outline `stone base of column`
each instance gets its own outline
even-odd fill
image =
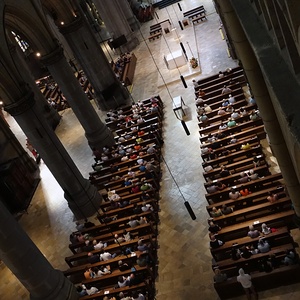
[[[130,101],[128,93],[126,90],[116,78],[116,81],[107,88],[103,90],[100,96],[99,95],[95,95],[95,100],[98,108],[105,111],[106,110],[115,109],[124,105],[130,105],[131,101]]]
[[[33,300],[78,300],[79,296],[74,285],[63,275],[61,271],[57,270],[53,271],[56,273],[57,277],[59,277],[59,283],[56,289],[51,290],[51,292],[48,296],[44,294],[40,296],[36,296],[30,295],[30,299]]]
[[[69,207],[77,220],[84,219],[89,217],[93,215],[99,210],[101,202],[102,202],[102,198],[98,191],[96,187],[92,185],[87,179],[84,180],[85,184],[80,191],[81,192],[77,192],[72,193],[72,191],[65,191],[64,196],[68,203]]]
[[[140,29],[141,26],[140,23],[135,16],[131,16],[133,17],[127,19],[128,24],[129,24],[131,29],[133,30],[131,31],[136,31]]]
[[[95,132],[91,134],[90,133],[86,133],[85,135],[88,141],[88,143],[91,149],[95,148],[101,151],[104,146],[111,146],[115,145],[115,142],[114,137],[111,131],[105,126],[104,128],[105,129],[100,132]]]
[[[127,41],[128,42],[120,47],[122,53],[129,52],[130,52],[134,49],[139,45],[139,41],[134,32],[133,32],[126,36]]]
[[[48,123],[51,127],[54,131],[60,122],[61,118],[61,117],[56,110],[52,109],[51,110],[47,115],[47,119]]]

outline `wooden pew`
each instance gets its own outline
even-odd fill
[[[269,273],[259,272],[251,273],[252,281],[257,291],[269,290],[270,289],[299,282],[299,276],[300,268],[299,264],[295,265],[287,266],[282,266],[276,269]],[[220,283],[215,283],[214,287],[218,294],[221,299],[231,299],[237,296],[244,295],[245,292],[240,283],[235,279],[238,274],[238,270],[236,270],[236,276],[224,282]]]
[[[288,236],[290,235],[290,231],[288,230],[287,226],[282,226],[284,227],[276,228],[276,231],[272,232],[267,235],[264,235],[264,234],[260,232],[260,236],[256,238],[251,238],[247,236],[236,239],[231,240],[224,243],[221,247],[213,249],[211,249],[211,252],[213,256],[216,260],[217,261],[219,256],[226,257],[230,258],[231,250],[233,247],[241,248],[244,246],[249,246],[257,243],[258,241],[261,237],[265,237],[268,241],[271,246],[273,243],[273,239],[275,239],[278,237],[284,236]]]
[[[255,127],[246,129],[240,132],[234,134],[234,137],[239,140],[250,137],[250,136],[257,135],[259,139],[265,138],[265,136],[264,125],[260,125]],[[201,147],[206,147],[216,149],[224,146],[228,144],[232,138],[232,136],[226,136],[226,137],[222,139],[218,139],[217,142],[219,145],[219,147],[216,147],[212,144],[215,144],[215,142],[209,142],[201,143]]]
[[[231,78],[234,80],[238,80],[238,82],[241,78],[243,80],[245,79],[241,77],[244,76],[244,71],[242,68],[238,67],[237,68],[233,68],[233,73],[232,71],[231,75],[225,76],[221,78],[220,79],[219,74],[212,76],[211,80],[210,77],[207,77],[208,81],[202,82],[204,81],[200,80],[198,81],[199,87],[195,88],[196,91],[200,89],[200,88],[205,90],[205,89],[218,84],[227,84]]]
[[[262,154],[262,150],[261,146],[259,142],[254,142],[252,143],[251,144],[251,148],[246,150],[238,150],[226,155],[221,155],[222,153],[217,158],[209,160],[209,161],[202,163],[203,168],[204,167],[208,165],[216,166],[225,165],[232,162],[237,162],[235,161],[240,160]]]
[[[210,133],[216,133],[220,131],[222,132],[226,132],[229,128],[220,130],[219,128],[220,124],[224,122],[227,123],[228,119],[228,116],[224,116],[226,117],[224,119],[219,121],[219,122],[211,124],[199,130],[199,134],[202,136],[204,136]],[[248,122],[248,124],[251,124],[250,120],[249,115],[244,115],[246,116],[241,116],[234,120],[238,124],[235,126],[238,126],[243,123],[246,122]],[[230,114],[229,116],[230,117]],[[226,118],[227,117],[227,119]]]
[[[219,115],[218,113],[219,109],[219,107],[206,114],[206,115],[209,119],[208,124],[209,122],[209,125],[218,123],[219,125],[221,121],[224,121],[230,118],[232,113],[231,112],[227,112],[223,115]],[[248,104],[244,98],[242,98],[242,99],[235,102],[234,104],[241,103],[241,105],[230,105],[235,109],[233,110],[238,110],[238,108],[243,107],[248,114],[251,110],[256,109],[256,105],[248,105]],[[203,124],[200,119],[200,116],[198,116],[199,123],[198,124],[199,128],[207,127],[207,124]],[[223,109],[226,110],[226,108]]]
[[[207,84],[211,84],[212,81],[220,79],[219,78],[219,74],[217,73],[218,74],[214,74],[204,78],[200,80],[198,80],[198,84],[200,85]],[[231,76],[237,72],[241,72],[239,71],[244,70],[239,66],[235,66],[237,67],[232,68],[232,70],[230,74],[226,75],[225,76],[225,77],[228,76],[230,77]]]
[[[111,242],[104,250],[109,252],[112,251],[115,253],[117,249],[121,250],[124,247],[130,247],[134,249],[139,239],[143,239],[146,243],[150,242],[153,246],[154,247],[156,243],[156,241],[152,239],[155,238],[151,235],[146,235],[142,236],[137,236],[135,237],[131,240],[127,242],[120,243],[120,245],[114,242],[113,238]],[[72,264],[80,260],[86,262],[88,253],[86,252],[79,252],[65,258],[66,263],[68,264],[71,269],[64,272],[65,276],[68,276],[73,274],[73,269],[76,265]],[[94,251],[89,251],[92,253],[100,254],[102,250],[92,250]],[[82,264],[80,264],[78,269],[82,270]]]
[[[238,190],[240,190],[242,185],[243,186],[253,192],[254,192],[260,188],[265,186],[267,187],[277,185],[277,187],[280,183],[278,181],[282,179],[282,175],[281,173],[278,173],[274,174],[268,175],[262,178],[257,178],[259,179],[249,181],[249,182],[232,186]],[[229,199],[229,193],[232,187],[228,187],[223,190],[213,193],[209,194],[205,194],[206,200],[207,198],[208,203],[213,202],[211,203],[215,203],[219,201],[224,201],[225,199]],[[241,197],[233,201],[238,201]]]
[[[237,125],[233,127],[227,128],[221,131],[227,136],[232,135],[240,132],[243,131],[251,129],[253,127],[257,127],[263,124],[263,123],[262,119],[258,119],[256,120],[252,120],[246,121],[240,124],[237,123]],[[209,135],[202,135],[200,138],[201,143],[205,142],[207,140],[208,136]],[[209,132],[213,135],[214,134],[216,134],[220,131],[218,130],[214,131],[216,132]]]
[[[142,235],[155,233],[157,231],[156,230],[151,222],[148,222],[148,223],[140,225],[134,228],[126,228],[127,232],[129,232],[133,234],[137,232]],[[123,229],[121,230],[116,230],[109,233],[101,234],[97,236],[93,236],[93,240],[94,239],[98,241],[106,241],[112,239],[116,233],[117,234],[119,235],[123,234]],[[75,244],[69,244],[69,248],[74,254],[78,253],[75,250],[82,247],[86,244],[84,243],[79,242]]]
[[[256,135],[252,135],[252,136],[241,139],[235,143],[233,144],[229,144],[214,150],[215,154],[219,156],[224,150],[235,151],[239,151],[241,148],[242,144],[247,143],[248,143],[251,145],[255,144],[256,143],[260,141]],[[209,153],[203,153],[205,154],[201,154],[203,161],[209,161]]]
[[[232,163],[226,165],[226,169],[230,172],[237,173],[235,172],[240,172],[240,169],[243,170],[247,169],[245,170],[251,169],[254,167],[253,162],[253,157],[246,159]],[[221,170],[221,167],[217,167],[219,168],[211,169],[213,170],[207,172],[205,171],[203,172],[203,176],[208,182],[208,179],[212,180],[221,178],[220,174]],[[262,155],[259,155],[259,157],[263,162],[264,158]]]
[[[93,295],[81,297],[79,298],[83,300],[88,300],[103,299],[103,297],[107,295],[112,296],[116,296],[116,297],[122,292],[126,295],[131,292],[135,290],[142,293],[143,294],[145,294],[152,290],[148,283],[146,281],[137,285],[122,287],[124,288],[116,288],[116,285],[105,287],[105,289],[101,290],[97,293]]]
[[[218,238],[225,242],[234,239],[246,236],[249,230],[249,225],[254,225],[255,228],[259,229],[262,223],[266,223],[270,227],[274,227],[274,228],[286,226],[290,229],[295,227],[294,222],[293,224],[294,211],[291,209],[286,211],[273,213],[273,214],[262,217],[258,219],[256,218],[242,222],[233,225],[227,226],[218,232]]]
[[[256,200],[263,203],[250,206],[248,206],[245,208],[235,210],[231,213],[227,215],[223,215],[218,217],[214,217],[214,221],[223,228],[229,225],[235,224],[242,221],[245,221],[254,217],[259,218],[268,215],[272,214],[272,213],[277,210],[283,211],[291,208],[291,203],[290,198],[286,196],[286,197],[280,199],[272,204],[267,201],[266,197],[262,197]]]
[[[215,203],[211,204],[206,207],[209,214],[213,207],[220,208],[221,208],[223,204],[233,208],[234,210],[237,209],[241,208],[241,203],[243,203],[243,205],[252,205],[252,203],[258,203],[259,199],[263,198],[261,197],[267,198],[269,192],[276,193],[283,193],[284,189],[282,185],[277,185],[276,181],[274,185],[272,184],[268,187],[266,187],[257,191],[253,192],[247,196],[242,196],[237,199],[233,200],[232,199],[228,199],[228,197],[222,201],[219,201]]]
[[[119,275],[120,276],[125,276],[125,277],[129,276],[132,272],[132,270],[121,271],[119,270],[113,270],[113,272],[104,276],[90,279],[85,279],[81,282],[84,284],[91,284],[91,285],[96,287],[99,289],[103,289],[103,287],[115,284],[117,284]],[[152,276],[152,273],[149,267],[140,267],[137,265],[134,266],[135,269],[134,274],[137,276],[142,274],[145,279]]]

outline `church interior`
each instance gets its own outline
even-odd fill
[[[299,261],[290,265],[284,262],[286,252],[293,251],[298,257],[300,238],[300,183],[299,119],[295,112],[299,104],[300,84],[300,5],[297,1],[265,0],[229,0],[135,1],[119,0],[52,1],[36,0],[20,4],[15,0],[5,0],[0,3],[1,10],[0,89],[0,205],[0,299],[79,299],[76,286],[95,284],[99,292],[80,299],[133,299],[134,290],[143,293],[147,299],[246,299],[248,295],[237,280],[240,267],[250,274],[259,299],[298,299],[300,292]],[[126,108],[149,107],[143,123],[151,124],[142,133],[141,146],[149,133],[155,141],[155,153],[148,159],[157,167],[145,181],[150,183],[149,198],[142,198],[146,194],[139,190],[140,199],[130,201],[131,206],[138,201],[153,201],[153,211],[143,212],[148,223],[132,228],[128,225],[129,215],[103,221],[103,216],[113,216],[113,210],[108,209],[112,189],[124,199],[133,199],[134,191],[123,183],[125,177],[112,177],[104,170],[115,168],[115,174],[125,174],[140,165],[131,163],[142,156],[147,160],[148,152],[114,164],[118,158],[103,159],[103,147],[114,147],[117,143],[127,145],[126,130],[128,126],[117,128],[120,122],[112,117],[111,111],[126,115]],[[83,265],[87,265],[87,252],[101,252],[84,248],[85,242],[77,249],[70,241],[70,233],[77,232],[76,221],[83,225],[86,218],[101,230],[84,237],[90,241],[104,233],[112,240],[115,233],[124,229],[134,233],[131,252],[135,249],[140,236],[150,241],[146,267],[133,263],[133,268],[123,272],[117,270],[98,278],[85,277]],[[241,257],[235,261],[229,255],[233,247],[239,244],[256,246],[262,236],[272,245],[268,253],[255,253],[248,259]],[[235,97],[234,112],[242,108],[258,114],[257,120],[240,117],[232,128],[227,124],[228,105],[223,105],[230,93]],[[260,175],[258,181],[248,179],[244,185],[251,191],[237,201],[227,196],[231,188],[242,187],[239,176],[251,168]],[[138,249],[132,257],[113,242],[106,248],[117,256],[106,262],[113,268],[121,258],[132,262],[143,256]],[[118,275],[143,274],[144,280],[118,290]],[[264,221],[270,228],[270,234],[251,238],[246,234],[252,224],[259,232]],[[213,216],[213,207],[222,208],[222,202],[233,208],[232,214]],[[259,268],[262,261],[271,261],[271,252],[276,258],[277,266],[268,272]],[[225,183],[224,191],[209,192],[207,188],[218,182]],[[214,280],[216,268],[228,278],[220,283]],[[207,138],[221,133],[226,135],[219,137],[218,145],[208,142]],[[213,235],[209,224],[212,220],[222,228]],[[275,204],[267,200],[270,191],[278,191]],[[212,236],[222,241],[217,250],[211,247]],[[224,142],[228,137],[237,139],[238,148]],[[228,178],[219,174],[224,164],[230,170]],[[129,61],[119,68],[120,60],[128,52]],[[223,153],[213,160],[205,151]],[[101,158],[96,159],[95,149],[101,150]],[[255,164],[253,156],[261,158],[260,164]],[[152,228],[144,234],[139,227]],[[225,85],[231,89],[229,93],[223,91]],[[208,123],[204,123],[203,114],[208,116]],[[92,227],[81,230],[90,234]],[[218,112],[224,107],[224,117]],[[226,123],[225,131],[218,127]],[[247,299],[257,299],[255,293]],[[151,103],[153,97],[161,100]]]

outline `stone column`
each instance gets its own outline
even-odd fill
[[[121,105],[129,104],[129,97],[128,93],[121,83],[116,77],[100,46],[98,44],[93,32],[85,19],[79,15],[73,20],[73,22],[59,26],[60,31],[64,36],[73,52],[75,57],[82,67],[84,72],[94,89],[95,100],[99,108],[103,110],[107,110],[111,108],[115,108]]]
[[[30,299],[35,300],[75,300],[79,299],[78,295],[74,286],[63,274],[61,271],[54,269],[17,222],[8,211],[0,199],[0,237],[1,241],[0,248],[0,258],[30,293]],[[15,296],[11,295],[13,299]]]
[[[100,150],[106,145],[114,145],[115,143],[112,132],[102,123],[100,119],[83,90],[66,60],[63,54],[63,49],[58,46],[56,50],[42,57],[41,62],[45,64],[56,82],[62,91],[75,114],[85,131],[85,135],[91,148],[95,147]]]
[[[25,150],[24,145],[22,146],[14,134],[10,129],[6,121],[0,116],[0,137],[2,149],[1,154],[1,163],[7,161],[16,157],[19,157],[21,161],[29,172],[34,176],[32,177],[39,178],[39,168],[35,161],[28,154]]]
[[[18,92],[24,95],[18,99],[13,99],[17,102],[5,105],[5,110],[9,112],[16,120],[28,138],[35,147],[50,170],[64,191],[66,199],[70,208],[77,219],[81,219],[91,216],[96,213],[101,203],[102,199],[95,186],[92,186],[88,180],[83,178],[81,174],[71,158],[53,131],[49,126],[41,113],[31,90],[24,88]]]
[[[26,81],[26,83],[30,85],[31,88],[34,92],[36,96],[37,101],[37,105],[39,105],[42,112],[44,116],[48,122],[50,126],[54,129],[56,128],[60,121],[61,117],[55,109],[49,105],[49,104],[37,86],[33,77],[30,72],[19,47],[11,44],[10,43],[9,47],[12,57],[18,67],[18,71],[22,74],[22,76]]]
[[[125,16],[126,19],[132,31],[136,31],[140,29],[141,26],[139,21],[137,19],[132,10],[128,1],[129,0],[119,0],[118,3],[119,7],[120,5],[121,10]]]
[[[237,52],[238,57],[241,61],[255,99],[258,106],[270,141],[270,145],[278,162],[280,168],[297,216],[300,217],[300,203],[299,199],[300,191],[300,187],[290,154],[274,109],[273,100],[270,96],[266,83],[259,64],[251,46],[238,18],[236,13],[232,5],[236,8],[241,4],[248,7],[239,8],[238,10],[244,18],[245,13],[249,16],[252,9],[248,1],[215,0],[222,14],[225,25]],[[251,28],[246,28],[252,31],[251,34],[259,38],[261,44],[256,46],[256,52],[258,48],[265,49],[265,45],[272,45],[271,39],[267,42],[267,37],[262,38],[262,29],[253,29],[253,24],[260,22],[254,16],[248,24]],[[270,56],[266,52],[263,57],[267,57],[270,64]],[[275,70],[273,74],[277,76],[278,73]],[[274,60],[274,65],[279,61]]]
[[[126,7],[123,2],[123,6],[119,3],[124,1],[112,0],[94,0],[95,6],[96,6],[107,29],[111,34],[111,36],[115,39],[125,34],[127,41],[128,42],[120,47],[121,52],[131,52],[139,43],[139,42],[135,34],[132,30],[128,22],[124,13],[123,8]],[[130,4],[126,1],[128,5]]]

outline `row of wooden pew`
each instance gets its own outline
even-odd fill
[[[74,284],[88,284],[97,288],[101,291],[91,296],[85,296],[80,299],[103,299],[104,295],[109,294],[110,296],[117,295],[121,292],[129,296],[133,290],[143,293],[149,299],[154,299],[155,290],[154,285],[157,266],[157,259],[156,254],[157,244],[156,240],[159,204],[159,191],[160,171],[159,167],[160,159],[160,144],[158,139],[150,135],[147,128],[147,120],[141,126],[145,132],[139,145],[143,147],[155,144],[156,152],[122,162],[119,157],[100,162],[102,169],[90,173],[91,182],[101,188],[100,192],[104,199],[98,217],[100,224],[80,230],[81,235],[87,235],[90,241],[94,240],[108,244],[104,249],[115,257],[107,261],[100,261],[92,264],[87,261],[88,255],[85,241],[70,243],[69,247],[73,254],[64,259],[69,267],[64,273]],[[124,178],[129,176],[128,170],[135,172],[134,181],[139,181],[143,178],[151,187],[145,191],[132,192],[132,185],[124,186]],[[90,279],[84,277],[85,270],[95,267],[99,268],[108,264],[112,272],[103,276]],[[120,288],[116,286],[119,276],[128,276],[133,273],[139,280],[137,284]],[[139,266],[136,261],[145,254],[137,249],[138,241],[142,240],[150,246],[146,254],[150,261],[144,266]],[[157,96],[159,100],[157,116],[153,116],[157,134],[161,136],[161,125],[163,110],[161,99]],[[139,158],[156,164],[157,170],[141,171],[137,162]],[[122,203],[127,202],[124,206],[116,206],[108,198],[109,191],[113,191],[121,197]],[[131,235],[132,239],[117,244],[115,235],[122,236],[124,230]],[[134,227],[128,225],[129,218],[137,219],[146,218],[147,222]],[[132,267],[127,270],[120,271],[117,264],[120,260]],[[135,146],[137,141],[133,138],[128,141],[123,142],[124,148]],[[152,207],[146,211],[140,210],[138,214],[133,211],[137,207],[141,207],[146,204]],[[132,111],[130,107],[125,107],[121,113],[132,117]],[[147,98],[138,105],[144,106],[152,105]],[[102,250],[90,250],[94,254],[99,255]],[[116,129],[120,134],[122,130]]]
[[[220,299],[228,299],[245,293],[242,287],[236,280],[239,268],[243,268],[245,272],[251,274],[253,283],[258,291],[289,283],[288,280],[295,281],[293,277],[299,270],[299,264],[287,266],[281,263],[287,250],[295,250],[296,244],[290,234],[290,230],[295,228],[293,223],[294,211],[289,197],[284,187],[284,181],[280,173],[271,173],[261,145],[260,140],[265,137],[263,122],[260,118],[254,121],[250,120],[248,115],[237,118],[235,126],[221,130],[219,128],[220,123],[228,118],[231,114],[218,115],[218,109],[229,95],[222,95],[221,92],[224,85],[228,85],[228,80],[234,78],[236,82],[231,84],[232,94],[236,101],[231,105],[235,108],[243,106],[247,112],[256,109],[255,105],[247,103],[242,88],[244,81],[243,69],[239,67],[230,70],[230,74],[222,77],[217,74],[198,81],[199,87],[204,93],[200,106],[209,105],[213,110],[208,114],[209,118],[208,124],[199,123],[199,129],[203,166],[206,170],[203,175],[207,182],[204,184],[207,191],[205,195],[208,203],[207,210],[210,219],[221,227],[216,236],[217,239],[222,241],[223,245],[217,248],[211,249],[213,260],[213,269],[218,268],[221,272],[226,274],[229,279],[223,282],[213,283]],[[272,248],[269,252],[253,254],[249,259],[241,258],[235,261],[230,257],[233,246],[239,248],[244,246],[255,247],[260,237],[266,238]],[[279,266],[269,273],[259,271],[259,265],[263,259],[267,259],[274,254]],[[234,200],[229,197],[232,188],[238,191],[246,189],[249,193]],[[253,239],[247,236],[250,225],[260,232],[261,236]],[[213,212],[223,208],[225,206],[231,208],[232,212],[225,215],[214,216]],[[264,236],[260,230],[263,223],[274,230],[269,234]],[[280,196],[276,202],[270,203],[267,199],[269,193],[275,193]],[[212,186],[217,185],[220,181],[222,186],[215,191],[208,190]],[[242,176],[249,176],[247,182],[239,183]],[[250,180],[250,169],[252,174],[258,174],[256,178]],[[224,169],[228,171],[224,177],[221,172]],[[245,149],[241,149],[243,145],[248,145]]]

